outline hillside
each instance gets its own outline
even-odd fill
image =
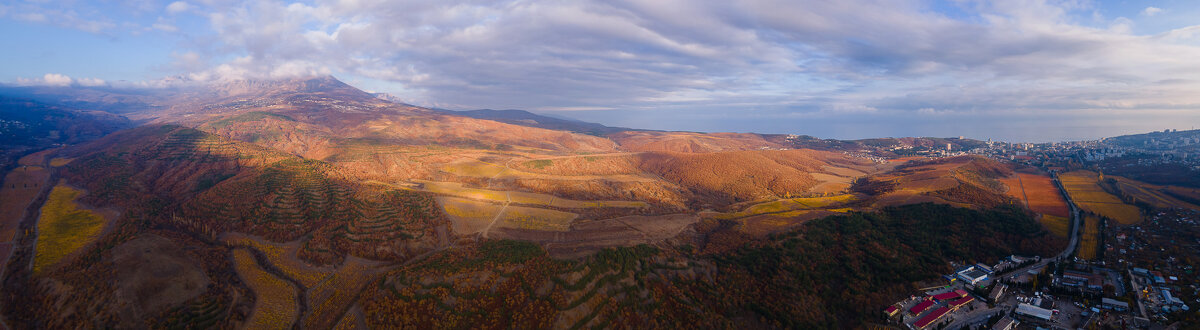
[[[629,128],[609,127],[604,125],[574,120],[564,119],[541,115],[522,110],[501,110],[481,109],[479,110],[444,111],[449,114],[465,116],[478,119],[484,119],[497,121],[510,124],[565,131],[598,136],[602,136],[613,133],[634,130]]]
[[[273,81],[246,81],[145,92],[146,105],[121,114],[146,125],[114,132],[62,119],[69,145],[28,156],[5,193],[20,196],[21,205],[5,205],[5,209],[41,211],[6,222],[13,251],[3,280],[5,322],[17,328],[72,328],[99,325],[123,328],[284,326],[321,329],[361,322],[373,327],[448,327],[501,325],[542,328],[715,326],[856,327],[883,305],[907,294],[914,284],[948,271],[948,261],[990,261],[1007,254],[1049,254],[1066,243],[1039,225],[1036,212],[1053,212],[1053,203],[1014,194],[1010,178],[1026,179],[1007,164],[975,155],[893,162],[860,152],[865,142],[839,142],[806,149],[803,138],[757,134],[587,130],[590,125],[563,127],[539,117],[523,123],[525,113],[473,114],[504,118],[483,119],[386,101],[329,77]],[[927,140],[898,139],[872,147],[878,150],[894,143],[924,146]],[[91,89],[74,99],[103,100]],[[1046,190],[1033,181],[1021,192]]]

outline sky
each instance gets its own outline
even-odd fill
[[[1200,125],[1200,2],[1192,0],[1137,1],[1041,0],[974,1],[970,0],[742,0],[738,1],[626,0],[523,1],[215,0],[152,1],[148,0],[10,0],[0,4],[0,82],[19,85],[136,86],[153,87],[179,81],[204,82],[331,75],[364,90],[389,93],[413,104],[450,109],[519,109],[618,126],[654,129],[802,134],[843,139],[895,136],[955,136],[1025,142],[1077,140],[1166,129],[1190,129]]]

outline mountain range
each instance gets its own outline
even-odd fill
[[[20,328],[106,327],[253,327],[269,325],[304,328],[481,327],[858,327],[878,320],[878,310],[950,270],[949,260],[992,262],[1012,254],[1052,255],[1067,245],[1066,237],[1048,231],[1039,218],[1067,215],[1035,208],[1013,193],[1012,180],[1021,173],[1046,178],[1039,169],[979,156],[944,153],[944,157],[911,157],[912,150],[969,150],[987,143],[963,138],[891,138],[845,141],[794,135],[649,131],[614,127],[511,110],[453,111],[418,107],[368,93],[328,76],[274,81],[243,81],[157,89],[10,87],[0,89],[0,141],[5,151],[5,209],[14,211],[1,224],[14,234],[6,238],[3,311],[7,325]]]

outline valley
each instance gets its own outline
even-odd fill
[[[718,327],[853,327],[888,323],[873,311],[950,272],[952,262],[995,262],[1013,254],[1052,257],[1072,245],[1070,206],[1055,184],[1057,179],[1087,215],[1077,258],[1096,259],[1103,248],[1101,217],[1125,226],[1141,223],[1140,208],[1194,207],[1188,191],[1080,170],[1061,172],[978,153],[937,151],[937,146],[978,147],[984,143],[966,139],[908,138],[843,141],[779,135],[643,131],[478,111],[470,116],[385,101],[330,77],[273,81],[248,81],[139,95],[148,106],[119,114],[142,125],[63,144],[38,144],[42,151],[26,154],[6,174],[0,193],[1,254],[11,254],[3,274],[4,322],[13,327],[171,327],[189,324],[220,328],[447,327],[667,327],[684,324]],[[120,269],[154,263],[162,278]]]

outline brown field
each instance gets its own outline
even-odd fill
[[[1043,214],[1038,220],[1049,231],[1053,234],[1064,238],[1069,237],[1070,225],[1070,217],[1061,217],[1047,214]]]
[[[1095,259],[1099,248],[1100,224],[1100,218],[1093,216],[1086,216],[1084,222],[1083,231],[1080,242],[1079,250],[1077,256],[1082,259],[1090,260]]]
[[[1070,209],[1065,200],[1049,176],[1024,173],[1015,173],[1009,177],[1000,179],[1008,188],[1006,194],[1024,202],[1028,209],[1034,212],[1051,215],[1058,217],[1069,217]]]
[[[20,166],[7,174],[0,189],[0,242],[8,242],[14,238],[19,222],[24,215],[29,205],[48,182],[50,171],[40,166]]]
[[[1140,211],[1136,206],[1126,204],[1117,197],[1105,191],[1098,184],[1098,176],[1095,172],[1087,171],[1074,171],[1058,175],[1060,180],[1079,207],[1085,210],[1114,220],[1123,225],[1137,224],[1143,220]]]
[[[239,276],[254,292],[256,299],[254,309],[245,324],[245,328],[252,329],[288,329],[292,327],[299,313],[298,299],[297,292],[291,284],[269,273],[261,268],[250,251],[245,249],[234,249],[233,253],[234,265]]]

